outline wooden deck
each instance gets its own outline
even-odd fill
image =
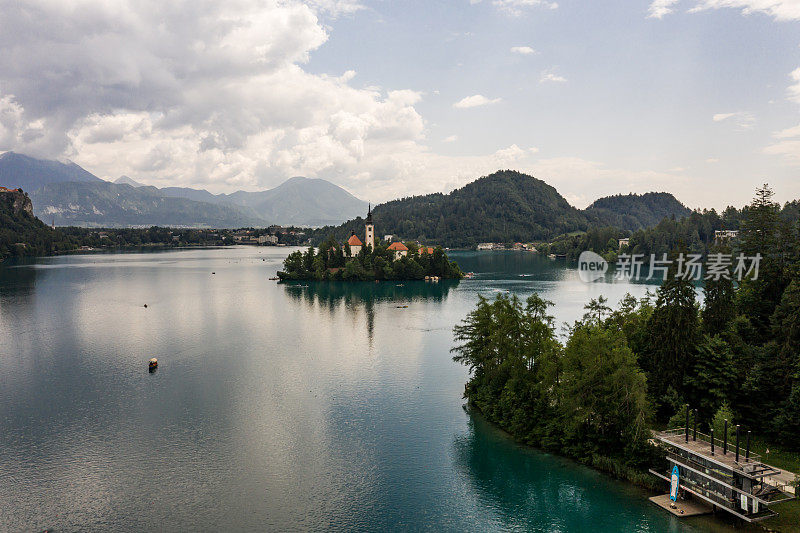
[[[649,500],[660,507],[668,511],[679,518],[709,514],[712,512],[712,507],[698,500],[678,500],[677,502],[671,502],[669,494],[656,496],[650,497]],[[670,507],[674,503],[676,508]]]
[[[735,441],[733,447],[729,442],[727,454],[723,453],[722,441],[718,441],[712,456],[710,442],[701,439],[693,440],[691,434],[687,443],[684,434],[666,434],[662,432],[658,434],[659,438],[664,441],[675,445],[697,455],[705,457],[733,470],[741,471],[756,467],[756,465],[767,466],[762,464],[759,456],[752,453],[749,462],[745,457],[745,450],[740,446],[739,462],[736,461]]]

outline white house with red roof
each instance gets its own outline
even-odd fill
[[[387,248],[394,253],[394,259],[399,260],[402,256],[406,256],[408,253],[408,248],[401,242],[394,242]]]
[[[349,239],[348,243],[350,250],[350,256],[356,256],[360,251],[363,246],[362,241],[353,233]]]

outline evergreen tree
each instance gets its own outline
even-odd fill
[[[706,335],[699,344],[693,366],[685,377],[684,384],[685,398],[692,408],[697,409],[701,418],[706,420],[710,418],[715,412],[729,397],[735,377],[732,366],[730,350],[726,342],[718,337],[710,337]]]
[[[649,338],[649,345],[641,355],[640,363],[647,374],[652,396],[663,417],[664,396],[668,387],[672,386],[682,392],[686,372],[694,363],[699,335],[699,320],[694,287],[690,281],[671,272],[666,281],[659,287],[655,306],[648,322]]]
[[[647,391],[645,375],[639,370],[636,359],[621,333],[593,325],[583,325],[575,329],[564,350],[562,384],[559,388],[560,415],[564,425],[565,443],[569,447],[582,446],[581,441],[590,441],[596,452],[606,453],[610,450],[627,450],[641,445],[647,434]]]
[[[732,319],[736,316],[735,293],[732,275],[726,274],[709,272],[704,280],[704,306],[701,314],[704,333],[712,336],[719,334],[727,328]],[[733,255],[730,246],[725,245],[713,246],[709,261],[713,257],[722,258]]]
[[[757,278],[752,274],[742,281],[737,296],[739,312],[748,316],[755,327],[759,342],[767,342],[770,337],[770,318],[780,300],[783,291],[788,282],[779,235],[779,218],[780,206],[772,200],[774,194],[767,184],[756,190],[756,195],[751,204],[744,209],[741,236],[741,250],[746,256],[755,257],[758,253],[761,257]]]

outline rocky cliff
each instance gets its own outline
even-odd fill
[[[33,212],[32,202],[26,193],[25,193],[20,189],[9,189],[4,187],[0,187],[0,200],[6,204],[14,215],[18,215],[24,212],[32,216]]]

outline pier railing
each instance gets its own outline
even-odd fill
[[[762,458],[760,454],[749,452],[749,458],[746,458],[746,450],[740,444],[738,468],[746,472],[745,466],[752,464],[758,464],[762,462]],[[676,444],[680,444],[685,440],[686,428],[679,428],[659,432],[659,435]],[[703,442],[708,444],[710,450],[712,439],[710,435],[699,432],[696,433],[696,441],[694,438],[695,432],[690,427],[689,434],[689,442]],[[715,450],[715,455],[723,455],[724,441],[715,436],[713,439]],[[732,443],[729,438],[728,445],[728,454],[735,453],[735,437]]]

